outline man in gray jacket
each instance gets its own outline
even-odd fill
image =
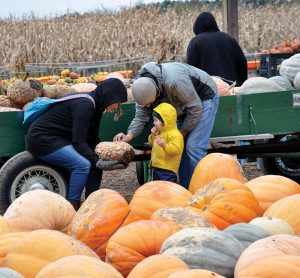
[[[188,189],[192,174],[197,164],[207,153],[207,149],[217,110],[219,98],[216,84],[209,74],[201,70],[189,65],[175,62],[159,64],[152,62],[144,64],[139,73],[139,78],[133,83],[132,90],[133,96],[137,104],[136,109],[135,117],[128,128],[127,135],[120,133],[115,136],[114,140],[128,142],[140,135],[146,125],[151,119],[152,111],[155,106],[162,102],[168,102],[176,108],[178,119],[178,127],[185,139],[185,148],[183,153],[179,171],[179,180],[181,185]]]

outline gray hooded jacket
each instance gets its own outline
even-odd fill
[[[158,86],[164,97],[164,101],[169,103],[176,108],[178,118],[183,119],[183,123],[180,129],[185,132],[189,132],[192,131],[199,121],[201,117],[202,105],[202,101],[211,99],[218,94],[217,86],[212,77],[205,72],[192,66],[182,63],[173,62],[169,63],[164,63],[159,65],[152,62],[144,64],[139,72],[140,75],[149,73],[155,76],[158,82]],[[133,134],[135,138],[140,135],[147,123],[151,120],[152,110],[151,108],[136,105],[136,110],[135,117],[132,121],[127,132]]]

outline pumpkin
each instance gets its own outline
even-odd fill
[[[176,229],[180,229],[192,227],[208,227],[213,228],[214,226],[202,215],[203,214],[197,213],[187,208],[179,207],[169,207],[171,208],[166,208],[160,209],[153,213],[151,217],[151,219],[157,221],[161,221],[170,225]]]
[[[59,259],[54,262],[47,265],[39,272],[35,278],[61,278],[80,277],[97,278],[101,277],[110,278],[121,278],[123,277],[118,271],[108,264],[103,262],[99,259],[82,255],[74,255]]]
[[[267,231],[259,227],[252,224],[244,223],[239,223],[230,226],[223,230],[223,232],[229,233],[241,242],[246,249],[249,245],[258,240],[267,237],[271,236],[270,235]]]
[[[300,42],[299,40],[295,40],[291,45],[292,50],[295,52],[299,50]]]
[[[267,231],[270,235],[281,234],[287,234],[294,235],[294,231],[292,227],[284,220],[272,217],[259,217],[251,220],[249,223],[257,226],[262,228]]]
[[[286,90],[293,90],[294,88],[290,80],[283,76],[273,76],[268,79],[274,82]]]
[[[244,222],[248,222],[254,218],[262,215],[262,211],[256,198],[249,188],[237,180],[226,178],[220,178],[199,189],[191,199],[189,204],[194,207],[201,209],[204,216],[206,216],[209,221],[218,228],[222,230],[233,224]]]
[[[226,96],[230,95],[230,90],[231,86],[225,82],[219,77],[215,76],[212,76],[213,79],[217,85],[218,91],[219,96]]]
[[[300,277],[300,238],[296,236],[280,234],[268,237],[257,241],[250,245],[241,255],[237,263],[234,278],[253,277]],[[257,276],[247,275],[251,273],[259,273]]]
[[[219,178],[230,178],[235,179],[241,182],[245,182],[248,180],[244,176],[242,168],[238,161],[234,156],[226,154],[218,153],[210,153],[200,160],[193,173],[189,187],[189,189],[193,194],[199,189],[203,187],[207,184]]]
[[[178,184],[166,181],[153,181],[145,184],[137,189],[133,196],[129,205],[131,211],[128,217],[125,221],[124,225],[138,220],[149,220],[154,212],[159,209],[174,206],[186,206],[189,199],[193,196],[190,192]]]
[[[293,79],[293,83],[295,87],[295,89],[300,89],[300,70],[295,76],[294,81]]]
[[[84,202],[76,213],[72,221],[69,234],[83,242],[97,253],[101,258],[105,259],[105,253],[101,253],[106,249],[101,247],[106,245],[107,241],[111,236],[119,227],[129,213],[129,206],[127,202],[118,192],[108,189],[101,189],[92,193]]]
[[[251,277],[260,278],[272,278],[279,277],[277,278],[286,277],[300,277],[300,261],[299,256],[294,256],[280,255],[282,256],[270,257],[262,258],[261,260],[254,262],[244,269],[242,270],[236,275],[233,277],[240,278],[247,278]]]
[[[4,234],[9,233],[13,231],[12,229],[6,220],[0,215],[0,236]]]
[[[14,234],[10,237],[7,236],[11,234],[8,234],[0,237],[0,266],[9,267],[25,276],[27,278],[32,278],[36,276],[38,272],[48,264],[57,260],[63,257],[74,255],[83,255],[98,258],[98,256],[88,247],[79,241],[65,234],[58,231],[48,230],[38,230],[30,232],[24,232],[19,235]]]
[[[73,206],[64,198],[60,195],[47,190],[34,190],[26,192],[16,199],[8,208],[3,216],[3,217],[15,231],[30,231],[40,229],[45,229],[58,230],[63,232],[67,232],[71,223],[73,217],[75,213]]]
[[[233,276],[234,269],[237,261],[244,248],[242,244],[234,237],[229,234],[223,232],[215,229],[194,227],[181,230],[168,238],[162,245],[160,253],[163,254],[176,256],[187,264],[192,269],[204,269],[213,271],[227,277]]]
[[[96,89],[97,87],[98,86],[92,83],[78,83],[71,86],[71,87],[75,89],[78,92],[90,92]]]
[[[191,269],[189,270],[184,270],[175,272],[171,274],[168,278],[227,278],[214,272],[202,269]]]
[[[127,276],[130,272],[139,262],[152,255],[159,254],[160,248],[164,241],[175,232],[168,224],[162,222],[150,220],[142,220],[130,224],[119,229],[109,240],[106,249],[106,261],[116,268],[123,276]]]
[[[8,253],[12,245],[17,241],[25,236],[28,232],[18,232],[14,233],[8,233],[0,236],[0,260],[2,260]],[[1,264],[0,264],[1,267],[3,265]]]
[[[240,95],[250,94],[255,93],[260,93],[271,92],[284,91],[285,89],[280,86],[276,83],[271,80],[264,77],[251,77],[248,79],[242,84],[237,93]]]
[[[281,176],[277,175],[264,175],[266,176],[261,176],[248,181],[245,185],[253,192],[259,203],[264,212],[272,204],[277,201],[290,195],[296,194],[300,194],[300,185],[296,182],[286,177]]]
[[[121,73],[117,72],[113,72],[108,74],[104,77],[104,81],[106,79],[112,78],[116,78],[122,81],[124,81],[125,78],[124,77]]]
[[[181,270],[185,270],[189,267],[182,261],[178,258],[174,256],[168,255],[157,254],[149,257],[145,259],[136,265],[133,269],[128,276],[128,278],[167,278],[172,273]]]
[[[38,97],[43,96],[43,84],[36,80],[16,80],[16,81],[9,85],[7,89],[7,96],[15,103],[23,107],[26,103],[31,101],[35,99],[34,98]]]
[[[269,217],[273,217],[285,220],[293,229],[295,233],[296,234],[300,233],[300,194],[296,194],[284,198],[277,201],[270,206],[266,211],[263,216]]]
[[[291,81],[293,81],[297,73],[300,72],[300,53],[298,54],[296,54],[285,60],[281,63],[279,73],[280,71],[280,75],[284,76],[290,80]]]
[[[5,267],[0,267],[0,278],[23,278],[25,277],[15,271],[9,268]]]

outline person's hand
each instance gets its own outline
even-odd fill
[[[152,137],[153,139],[155,137],[158,130],[156,126],[152,127],[151,131]]]
[[[125,169],[129,166],[124,164],[117,162],[119,161],[106,161],[101,159],[100,158],[96,164],[96,167],[100,169],[100,170],[109,171],[120,169]]]
[[[132,139],[133,141],[133,135],[129,134],[127,135],[123,133],[118,133],[113,139],[113,141],[117,141],[130,142]]]
[[[157,136],[155,140],[158,145],[162,148],[165,149],[166,148],[166,144],[163,138],[159,136]]]

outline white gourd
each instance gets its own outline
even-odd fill
[[[285,60],[281,63],[280,68],[280,75],[284,76],[290,80],[292,83],[297,73],[300,72],[300,53],[298,54],[296,54]]]

